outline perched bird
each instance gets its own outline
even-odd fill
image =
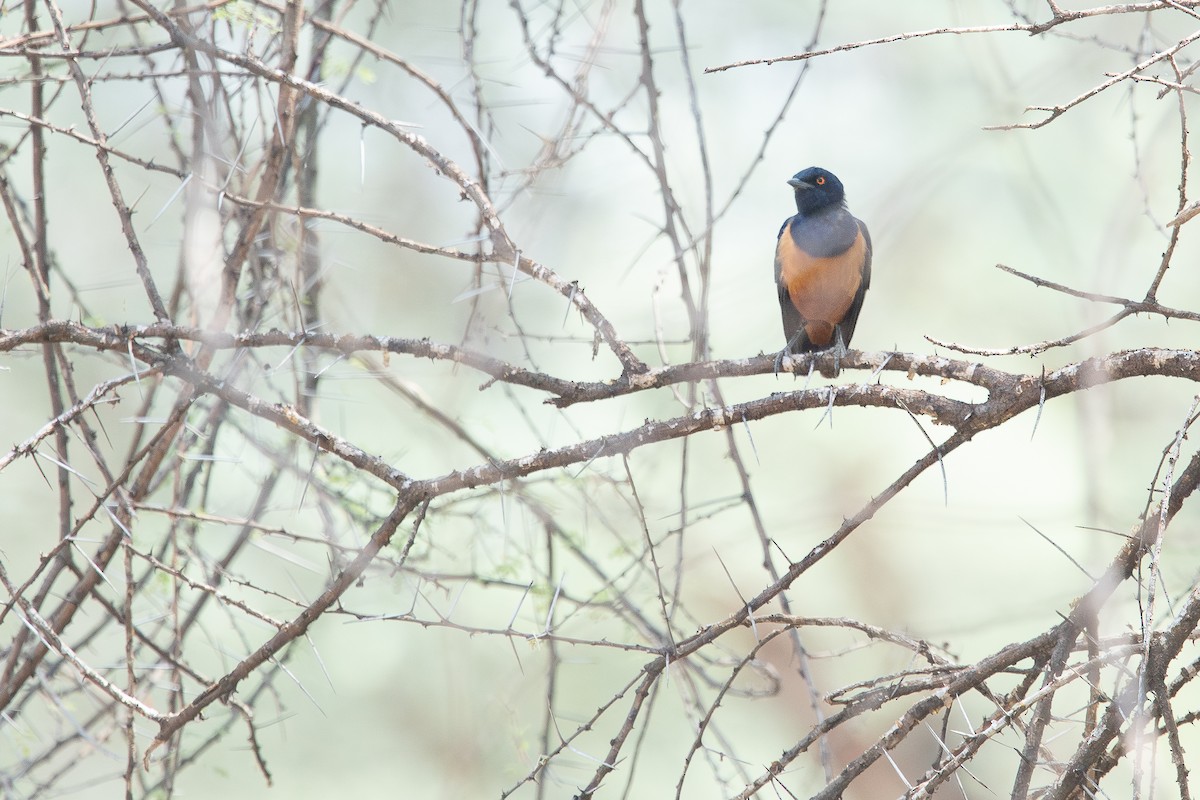
[[[783,223],[778,236],[774,270],[786,344],[775,360],[775,372],[779,373],[784,356],[833,348],[835,376],[853,334],[871,276],[872,246],[867,227],[847,210],[843,185],[837,177],[823,168],[811,167],[794,175],[787,183],[794,188],[797,213]]]

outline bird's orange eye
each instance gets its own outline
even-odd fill
[[[823,177],[817,177],[815,182],[818,186],[822,186],[826,183],[826,179]]]

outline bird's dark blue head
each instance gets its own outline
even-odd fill
[[[793,175],[793,177],[786,182],[795,189],[795,197],[798,212],[802,214],[812,213],[823,208],[839,206],[844,203],[845,197],[843,184],[834,174],[820,167],[810,167]]]

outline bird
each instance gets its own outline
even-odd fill
[[[785,355],[833,349],[835,377],[840,371],[840,362],[853,335],[871,277],[872,245],[867,226],[847,210],[843,183],[831,172],[815,165],[798,172],[786,182],[794,189],[797,213],[785,220],[778,234],[774,270],[786,344],[776,357],[774,370],[778,375]]]

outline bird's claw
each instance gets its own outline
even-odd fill
[[[833,372],[832,377],[837,378],[840,373],[842,359],[849,353],[844,341],[840,325],[835,325],[835,340],[831,350],[833,361]]]
[[[777,378],[783,366],[786,358],[788,362],[791,362],[790,354],[786,348],[778,352],[774,361],[774,373]]]

